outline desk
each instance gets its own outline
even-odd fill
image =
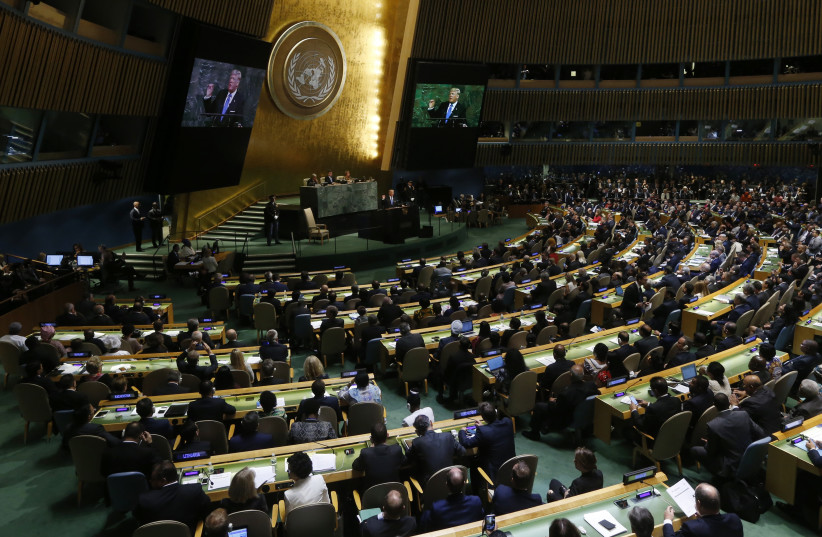
[[[657,524],[653,535],[661,535],[662,516],[667,506],[676,504],[667,492],[667,487],[663,484],[668,477],[661,471],[644,483],[634,483],[627,486],[620,484],[550,503],[496,517],[497,528],[511,533],[512,537],[545,537],[553,520],[559,518],[568,518],[574,525],[585,528],[588,536],[599,536],[597,530],[585,521],[584,515],[598,511],[607,511],[623,526],[630,532],[629,509],[621,509],[614,504],[614,500],[634,497],[638,491],[648,489],[654,486],[659,495],[638,502],[629,498],[629,507],[639,505],[646,508],[652,513]],[[470,537],[482,535],[482,520],[472,523],[428,533],[420,534],[425,537]],[[678,529],[686,516],[675,507],[674,529]]]
[[[621,402],[621,398],[615,398],[613,394],[625,391],[626,395],[632,395],[638,399],[649,399],[648,391],[650,386],[650,378],[658,376],[681,379],[681,366],[636,379],[632,379],[626,384],[610,388],[601,389],[602,394],[595,399],[594,406],[594,435],[604,442],[610,443],[612,418],[617,420],[626,421],[630,419],[630,410],[628,404]],[[758,340],[748,344],[739,346],[710,356],[706,359],[694,362],[699,367],[719,360],[725,368],[727,378],[732,384],[738,381],[749,371],[748,363],[755,353],[750,350],[759,344]],[[672,390],[668,391],[684,400],[689,398],[689,394],[678,394]],[[778,353],[778,357],[784,362],[788,360],[790,356],[785,353]],[[644,414],[644,409],[640,408],[639,412]]]
[[[742,286],[751,280],[745,278],[741,278],[733,283],[690,304],[682,312],[682,320],[681,329],[684,335],[692,338],[698,327],[698,322],[703,321],[709,322],[733,310],[733,298],[735,294],[742,293]]]
[[[170,324],[174,323],[173,306],[171,299],[165,298],[167,299],[146,299],[144,303],[144,308],[150,308],[161,318],[165,316],[166,320],[165,323]],[[120,307],[131,308],[134,304],[134,300],[127,300],[119,299],[115,301],[115,306]]]
[[[402,244],[407,238],[418,237],[420,233],[420,219],[419,208],[415,206],[408,206],[373,211],[360,215],[357,225],[358,229],[358,237],[363,239],[378,240],[388,244]]]
[[[300,208],[311,208],[315,219],[319,219],[342,214],[376,210],[378,206],[377,182],[372,181],[358,183],[338,184],[316,187],[300,187]]]
[[[92,329],[95,333],[95,337],[99,338],[103,336],[114,336],[118,338],[122,336],[122,325],[114,325],[110,326],[89,326],[67,327],[57,327],[53,339],[61,342],[64,346],[69,346],[72,339],[84,339],[84,329]],[[200,330],[208,333],[213,342],[218,343],[225,343],[225,322],[216,322],[214,323],[200,323]],[[187,332],[187,327],[186,323],[176,323],[172,325],[164,325],[163,333],[176,340],[177,336],[182,332]],[[143,332],[142,340],[145,335],[154,331],[153,325],[136,325],[135,327]],[[39,331],[30,335],[39,337]]]
[[[798,352],[802,341],[806,339],[814,340],[816,336],[822,336],[822,303],[814,308],[807,314],[802,316],[796,326],[793,341],[793,346],[794,352]]]
[[[314,472],[323,476],[326,483],[344,481],[362,475],[352,469],[353,461],[358,457],[361,450],[370,444],[370,435],[365,434],[326,440],[321,443],[312,443],[284,446],[278,448],[237,453],[214,456],[209,459],[198,460],[194,464],[186,462],[174,463],[180,473],[182,483],[195,483],[199,476],[184,478],[183,473],[194,470],[204,475],[210,467],[215,470],[222,469],[233,474],[247,466],[251,468],[272,467],[272,458],[275,463],[275,479],[265,487],[264,491],[285,489],[284,485],[290,481],[285,471],[287,458],[296,451],[303,451],[324,454],[334,454],[336,459],[335,469],[324,472]],[[474,418],[457,420],[446,420],[433,424],[437,430],[450,431],[474,424]],[[415,435],[413,427],[406,427],[389,431],[389,442],[398,441],[402,438]],[[228,486],[208,491],[208,485],[203,485],[203,489],[213,502],[228,496]],[[346,454],[345,449],[353,449],[352,454]]]
[[[215,393],[236,408],[236,415],[231,419],[240,419],[249,412],[258,410],[257,402],[262,391],[272,391],[277,395],[279,403],[282,398],[287,412],[294,413],[303,399],[312,396],[311,386],[313,381],[300,382],[220,391]],[[127,405],[122,401],[101,401],[100,409],[91,422],[99,424],[109,431],[115,431],[123,429],[131,421],[139,419],[136,414],[136,403],[144,397],[127,400]],[[192,393],[163,396],[150,397],[156,408],[175,404],[186,404],[200,398],[199,394]],[[338,378],[336,379],[325,379],[327,393],[334,394],[338,390],[351,382],[350,378]],[[173,425],[181,425],[187,417],[183,416],[168,418]],[[127,408],[122,412],[115,412],[114,408]],[[104,415],[98,415],[105,410],[111,411]],[[161,419],[167,419],[162,416],[155,416]]]
[[[766,251],[766,257],[762,264],[755,270],[753,275],[756,280],[763,280],[770,276],[774,271],[778,271],[781,267],[782,260],[778,255],[778,248],[774,247],[769,247]]]

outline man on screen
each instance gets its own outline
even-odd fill
[[[244,97],[238,93],[238,89],[242,76],[242,72],[236,69],[231,72],[227,88],[219,91],[214,96],[214,83],[208,84],[203,100],[204,107],[206,112],[212,114],[220,114],[211,117],[211,126],[242,127],[244,120]]]
[[[431,99],[428,104],[428,114],[430,118],[439,119],[437,126],[457,127],[458,126],[463,127],[467,126],[466,120],[467,114],[465,105],[459,102],[460,94],[460,88],[452,87],[449,92],[448,101],[440,103],[437,108],[435,99]]]

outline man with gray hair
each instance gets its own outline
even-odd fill
[[[803,416],[806,420],[822,413],[822,396],[820,396],[820,387],[818,383],[811,379],[803,379],[796,394],[801,402],[791,410],[791,416]]]
[[[278,332],[273,329],[269,329],[266,334],[265,339],[262,343],[259,349],[259,353],[261,360],[270,359],[274,361],[287,362],[289,354],[289,349],[287,345],[281,344],[278,340]]]
[[[210,121],[206,120],[206,125],[226,127],[243,127],[244,119],[244,96],[237,91],[243,76],[241,70],[235,69],[231,73],[226,88],[219,91],[215,94],[215,84],[211,83],[207,85],[203,101],[205,112],[209,114]]]
[[[0,338],[0,341],[6,342],[11,344],[18,348],[20,352],[24,352],[28,350],[25,344],[26,338],[19,333],[22,331],[22,324],[19,322],[13,322],[9,324],[8,333]]]
[[[654,520],[653,516],[648,509],[640,506],[634,506],[628,513],[628,520],[629,518],[631,532],[635,533],[637,537],[651,537],[654,529]]]
[[[177,367],[181,373],[193,374],[203,381],[210,380],[219,366],[215,356],[208,345],[203,342],[198,341],[198,336],[200,333],[195,331],[192,335],[191,342],[188,348],[183,350],[177,360]],[[201,344],[203,349],[208,355],[210,362],[210,366],[202,366],[198,365],[199,359],[199,354],[196,347]]]

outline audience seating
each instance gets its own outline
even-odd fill
[[[101,474],[100,465],[101,456],[103,452],[107,447],[106,440],[98,436],[80,435],[70,439],[69,444],[69,448],[74,465],[78,481],[77,496],[77,502],[78,506],[82,504],[82,499],[83,485],[89,483],[101,483],[105,481],[105,477]]]
[[[632,466],[636,468],[636,457],[639,453],[655,464],[657,471],[661,471],[660,461],[676,458],[679,472],[682,476],[682,465],[680,453],[692,415],[691,411],[683,411],[671,417],[662,424],[656,437],[652,437],[634,428],[641,435],[641,445],[635,445],[633,452]],[[649,445],[649,440],[654,441],[653,445]]]
[[[108,493],[112,508],[116,511],[126,513],[133,510],[136,506],[139,495],[149,489],[148,483],[144,475],[140,472],[122,472],[109,475],[106,479]]]
[[[165,521],[158,521],[142,525],[134,531],[132,537],[191,537],[191,533],[188,526],[180,522],[167,520]],[[201,534],[202,521],[198,528],[197,535]]]
[[[0,341],[0,365],[2,365],[4,372],[4,388],[8,387],[8,378],[13,375],[20,376],[21,372],[21,368],[19,363],[20,351],[16,346],[11,343],[4,341]]]
[[[411,516],[411,488],[409,482],[389,482],[372,486],[365,491],[361,496],[356,487],[353,491],[354,502],[358,511],[374,508],[382,508],[386,497],[389,492],[396,490],[402,495],[405,508],[405,516]]]
[[[24,421],[24,444],[27,443],[30,422],[40,422],[46,424],[46,434],[48,439],[51,439],[53,425],[52,418],[52,412],[47,393],[45,389],[38,385],[26,383],[20,383],[14,386],[13,390],[18,402],[19,409]]]
[[[426,396],[428,392],[428,381],[430,358],[428,351],[425,347],[410,349],[405,355],[402,364],[398,366],[399,376],[405,387],[405,395],[408,396],[409,390],[409,383],[414,383],[423,382]]]

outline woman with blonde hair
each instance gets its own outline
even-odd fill
[[[220,507],[225,509],[229,514],[240,511],[252,509],[256,509],[268,513],[268,508],[267,503],[263,494],[258,493],[255,483],[256,472],[247,466],[233,476],[228,491],[228,498],[224,498],[220,503]]]
[[[312,381],[319,379],[325,379],[329,378],[327,373],[325,373],[322,363],[316,355],[310,355],[305,359],[303,367],[303,375],[299,378],[299,382]]]
[[[237,349],[233,349],[230,354],[230,366],[232,370],[236,370],[245,371],[249,374],[251,381],[254,382],[256,378],[253,370],[250,365],[246,362],[244,358],[244,354],[241,350]]]

